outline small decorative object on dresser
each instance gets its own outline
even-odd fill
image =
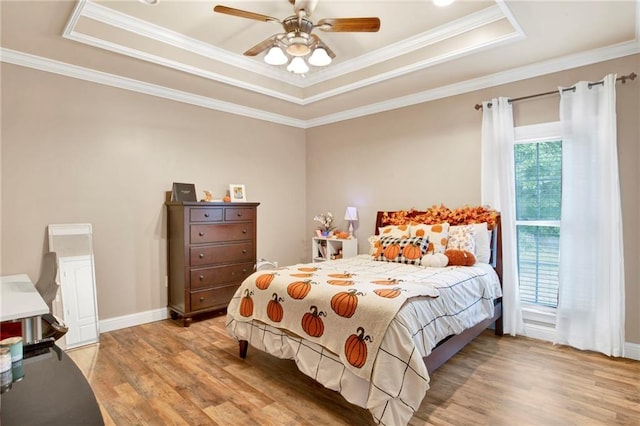
[[[185,327],[189,326],[194,315],[226,308],[235,291],[243,280],[253,272],[256,261],[256,224],[258,203],[244,203],[241,207],[236,204],[220,202],[208,202],[204,203],[192,202],[168,202],[167,206],[168,216],[167,222],[168,258],[168,305],[173,320],[181,316]]]
[[[230,191],[231,202],[245,202],[247,201],[246,194],[245,185],[237,184],[230,184],[230,188],[229,193]]]

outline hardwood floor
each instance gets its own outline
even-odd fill
[[[223,316],[194,321],[190,328],[183,328],[176,322],[167,320],[101,334],[101,344],[69,351],[70,355],[88,378],[99,402],[107,425],[354,425],[374,424],[368,411],[348,403],[337,393],[326,389],[299,372],[292,361],[280,360],[250,348],[246,361],[238,358],[236,342],[226,335]],[[640,424],[640,362],[626,359],[611,359],[601,355],[520,337],[497,337],[487,331],[432,375],[431,386],[419,410],[410,421],[410,425],[636,425]]]

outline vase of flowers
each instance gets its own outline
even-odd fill
[[[330,232],[336,228],[332,225],[333,221],[333,216],[331,212],[324,214],[315,215],[314,220],[320,223],[319,229],[323,237],[329,236]]]

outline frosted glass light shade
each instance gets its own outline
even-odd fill
[[[287,67],[287,70],[296,74],[301,74],[305,73],[309,71],[309,67],[308,66],[305,62],[302,57],[295,57]]]
[[[281,49],[277,46],[272,47],[264,58],[264,60],[267,64],[274,65],[282,65],[287,63],[288,59]]]
[[[286,48],[288,54],[298,57],[306,56],[310,51],[310,49],[306,44],[300,43],[296,43],[292,44]]]
[[[329,65],[332,61],[331,57],[327,53],[325,49],[321,47],[319,47],[314,50],[313,54],[309,57],[308,61],[311,65],[318,66],[324,66]]]

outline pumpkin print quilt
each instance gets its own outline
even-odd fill
[[[440,294],[432,281],[410,281],[373,273],[366,270],[347,270],[339,271],[327,263],[300,264],[274,270],[264,270],[256,272],[246,279],[236,293],[234,299],[240,298],[235,315],[237,321],[248,321],[257,320],[292,333],[316,343],[339,356],[342,362],[357,375],[366,379],[370,377],[376,355],[390,322],[407,299],[420,296],[435,298]]]

